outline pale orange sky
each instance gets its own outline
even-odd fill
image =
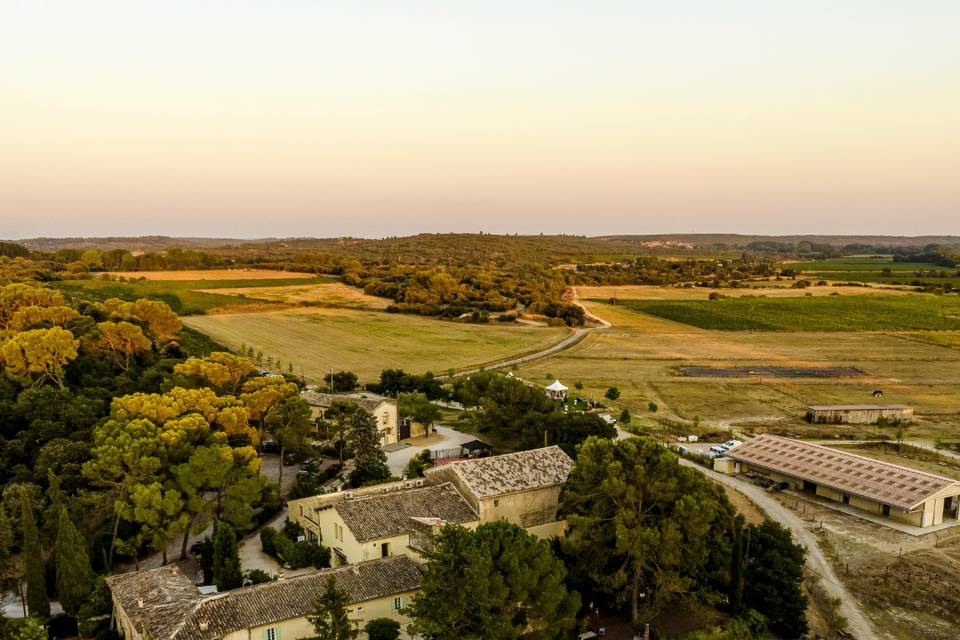
[[[731,7],[705,1],[669,3],[491,3],[203,2],[11,2],[0,25],[0,238],[48,235],[382,236],[427,231],[556,232],[595,234],[677,232],[960,234],[960,46],[954,32],[960,13],[957,3],[877,1],[774,3],[744,0]]]

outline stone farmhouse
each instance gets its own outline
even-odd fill
[[[372,559],[404,554],[418,559],[422,545],[415,544],[417,539],[423,540],[423,536],[411,538],[418,523],[422,525],[428,523],[439,528],[446,524],[456,524],[473,528],[479,521],[479,516],[450,483],[427,486],[423,480],[379,485],[351,492],[346,491],[289,501],[289,518],[303,527],[309,540],[320,540],[332,550],[332,562],[339,565],[356,563]]]
[[[205,595],[174,565],[143,571],[111,576],[106,579],[111,592],[117,629],[126,640],[278,640],[314,637],[314,629],[307,617],[313,614],[316,602],[332,577],[337,589],[349,595],[349,617],[361,627],[370,620],[384,617],[399,621],[403,630],[410,621],[402,612],[422,583],[420,568],[409,557],[401,555],[333,569],[327,569],[296,577],[240,588],[219,594]]]
[[[331,548],[336,562],[347,564],[396,555],[406,555],[417,559],[430,547],[433,534],[446,524],[457,524],[471,529],[481,523],[504,519],[523,527],[539,537],[548,538],[562,534],[566,523],[557,519],[560,493],[574,463],[559,447],[554,446],[535,450],[455,462],[428,469],[426,478],[374,486],[354,491],[342,491],[293,500],[288,503],[290,519],[301,525],[312,540],[318,539]]]
[[[311,407],[314,418],[321,418],[329,407],[336,401],[342,401],[349,402],[358,406],[369,413],[376,421],[381,437],[381,446],[391,445],[405,439],[423,434],[422,426],[419,431],[408,423],[404,425],[400,424],[397,400],[369,393],[345,394],[334,394],[322,393],[314,389],[308,388],[301,393],[302,397]]]
[[[859,404],[857,405],[814,405],[807,407],[805,418],[808,422],[819,424],[877,424],[882,420],[889,424],[909,424],[913,418],[913,408],[900,404]]]

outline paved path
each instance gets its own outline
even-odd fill
[[[766,513],[768,517],[789,529],[797,542],[807,549],[806,562],[811,571],[820,577],[822,585],[829,595],[840,600],[840,613],[848,620],[848,631],[857,640],[881,640],[869,621],[858,606],[858,602],[839,580],[828,560],[820,549],[816,535],[808,528],[807,523],[759,487],[708,469],[684,459],[680,459],[681,464],[694,468],[717,482],[730,486],[747,497]]]

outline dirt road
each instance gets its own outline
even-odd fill
[[[798,543],[805,547],[807,551],[806,562],[811,571],[820,577],[823,586],[830,596],[838,598],[840,602],[840,613],[848,620],[848,632],[857,640],[880,640],[872,625],[860,609],[856,600],[847,590],[837,577],[831,565],[820,549],[817,538],[804,521],[760,488],[756,486],[702,467],[682,458],[680,463],[698,470],[713,480],[732,487],[746,496],[765,512],[773,520],[788,528]]]

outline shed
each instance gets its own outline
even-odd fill
[[[851,404],[849,405],[812,405],[807,407],[806,420],[811,423],[830,424],[876,424],[882,421],[888,424],[909,424],[913,417],[913,408],[900,404]]]

